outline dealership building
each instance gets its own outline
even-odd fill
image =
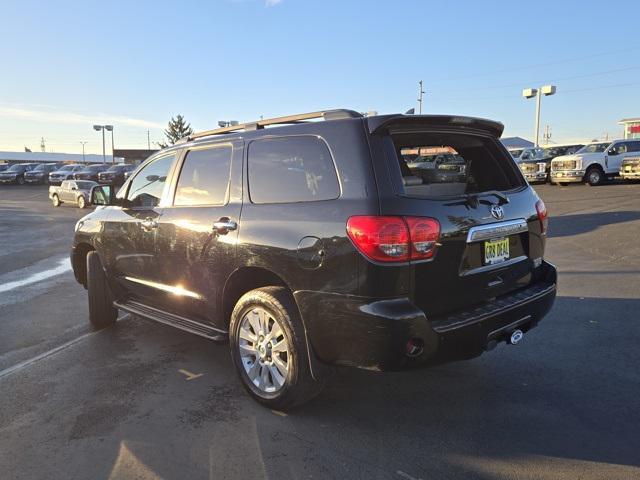
[[[621,125],[623,125],[623,139],[640,139],[640,117],[633,118],[623,119],[618,122]]]
[[[62,153],[40,152],[22,152],[0,151],[0,163],[71,163],[75,164],[90,163],[112,163],[112,159],[111,155],[104,156],[95,154],[74,154]],[[115,160],[117,164],[123,162],[122,158],[116,157]]]

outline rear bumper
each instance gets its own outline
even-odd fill
[[[299,291],[294,293],[309,341],[318,360],[325,363],[379,370],[397,370],[439,358],[450,360],[474,357],[493,346],[498,342],[506,341],[515,329],[527,331],[536,326],[552,307],[556,296],[557,273],[553,265],[543,262],[542,267],[543,271],[539,281],[524,289],[511,293],[468,311],[457,312],[449,316],[431,319],[407,298],[389,299],[382,300],[320,292]],[[423,344],[423,353],[410,359],[406,354],[407,341],[416,339]]]

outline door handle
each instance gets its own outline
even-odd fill
[[[148,219],[144,219],[141,223],[142,228],[146,230],[150,230],[154,229],[158,227],[158,222],[150,218],[146,218]]]
[[[229,231],[233,231],[237,229],[237,223],[231,220],[227,217],[222,217],[217,221],[213,223],[213,229],[219,234],[223,235],[229,232]]]

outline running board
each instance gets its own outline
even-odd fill
[[[190,333],[216,341],[226,340],[228,336],[228,332],[194,320],[170,313],[164,311],[141,303],[133,300],[127,300],[122,302],[114,302],[115,307],[132,314],[186,331]]]

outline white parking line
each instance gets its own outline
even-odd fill
[[[68,258],[64,258],[59,261],[57,265],[53,268],[32,274],[23,279],[5,283],[0,285],[0,293],[6,292],[18,288],[50,278],[67,272],[72,269]]]
[[[0,371],[0,379],[44,359],[56,354],[72,346],[84,339],[99,332],[88,332],[74,339],[36,356],[30,359],[26,360],[4,370]]]

